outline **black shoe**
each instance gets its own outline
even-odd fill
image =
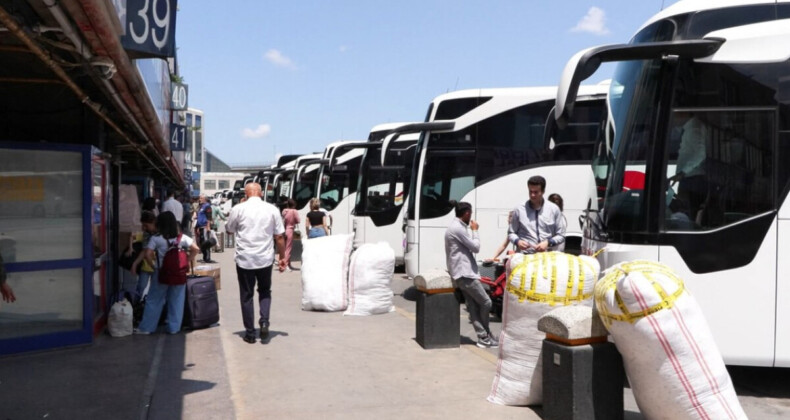
[[[262,340],[267,338],[269,334],[269,323],[267,322],[261,322],[260,325],[260,337]]]
[[[213,260],[208,260],[204,262],[208,263],[212,263],[210,264],[217,263],[217,261]]]
[[[256,338],[254,334],[255,333],[251,333],[247,332],[243,338],[244,341],[248,343],[253,344],[256,342]]]

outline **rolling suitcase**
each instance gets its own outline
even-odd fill
[[[213,276],[188,276],[186,285],[185,309],[183,324],[186,328],[195,329],[204,328],[219,322],[219,305],[217,292]]]

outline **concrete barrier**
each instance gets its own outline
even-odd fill
[[[607,340],[608,333],[593,308],[584,306],[567,306],[558,308],[541,317],[538,323],[538,329],[547,334],[542,346],[543,368],[543,409],[544,419],[623,419],[624,414],[623,391],[625,376],[621,357],[615,346]]]

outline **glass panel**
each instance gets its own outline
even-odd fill
[[[544,159],[544,137],[545,123],[554,101],[544,101],[519,107],[499,114],[486,119],[477,124],[477,161],[478,172],[476,181],[478,185],[490,179],[497,178],[499,175],[527,165],[539,163]]]
[[[325,168],[326,171],[322,177],[322,185],[320,198],[322,208],[330,211],[336,208],[340,201],[350,194],[356,191],[361,157],[358,157],[344,164],[348,168],[345,170],[336,170],[332,172],[328,172],[328,168]]]
[[[222,190],[227,189],[229,189],[230,185],[230,184],[229,180],[219,180],[218,183],[218,189]]]
[[[551,152],[551,161],[591,161],[593,154],[594,146],[600,134],[605,111],[605,101],[601,99],[576,102],[574,113],[564,129],[557,128],[554,134],[554,147]]]
[[[668,178],[666,228],[672,230],[700,230],[716,228],[772,209],[772,167],[771,163],[775,113],[770,111],[715,111],[697,112],[676,110],[673,115],[668,164],[666,171]]]
[[[467,98],[449,99],[441,102],[437,109],[436,115],[434,118],[435,121],[442,120],[450,120],[455,119],[463,115],[482,104],[490,100],[491,97],[473,97]]]
[[[392,149],[388,149],[387,166],[382,167],[379,157],[380,147],[369,149],[364,162],[364,170],[361,188],[361,194],[357,196],[356,215],[370,216],[374,224],[378,226],[388,225],[395,222],[408,195],[411,184],[411,170],[414,160],[414,153],[417,147],[415,141],[394,142]]]
[[[34,150],[0,149],[0,234],[2,238],[0,249],[6,262],[17,262],[74,259],[83,257],[83,186],[82,153]]]
[[[782,78],[788,77],[787,63],[751,65],[730,65],[681,62],[675,87],[672,119],[667,150],[667,197],[666,228],[673,230],[706,230],[720,227],[774,208],[773,163],[775,137],[778,129],[776,118],[781,109],[776,105]]]
[[[0,304],[0,339],[6,339],[82,329],[83,317],[83,273],[81,268],[59,270],[9,273],[7,281],[13,289],[17,299],[13,304]]]
[[[92,166],[92,236],[94,258],[106,253],[107,245],[104,222],[106,220],[105,215],[104,195],[105,187],[104,166],[102,163],[93,161]]]
[[[208,190],[209,189],[213,190],[216,189],[216,180],[204,180],[204,188]]]
[[[606,180],[604,208],[604,222],[609,229],[623,231],[637,231],[646,229],[645,193],[646,161],[653,142],[652,135],[653,120],[657,112],[658,100],[658,84],[661,67],[661,60],[652,61],[631,61],[619,63],[612,81],[608,98],[611,113],[607,122],[605,143],[602,152],[603,157],[594,161],[594,173]]]
[[[299,182],[295,183],[295,188],[293,197],[297,205],[297,210],[305,207],[311,199],[315,197],[317,176],[318,176],[318,165],[311,165],[310,169],[304,170],[300,177]]]
[[[475,180],[475,156],[428,156],[423,171],[423,181],[420,192],[421,196],[420,203],[420,217],[424,219],[446,216],[452,209],[448,201],[453,200],[459,201],[470,191],[474,188]]]

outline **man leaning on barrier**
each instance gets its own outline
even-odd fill
[[[449,274],[463,294],[472,323],[478,337],[477,346],[483,348],[493,348],[498,347],[498,342],[492,335],[489,328],[489,313],[493,303],[480,282],[479,270],[473,254],[479,252],[480,245],[477,222],[471,219],[472,213],[472,205],[466,202],[450,203],[455,205],[455,217],[445,232],[445,246],[447,265]]]

